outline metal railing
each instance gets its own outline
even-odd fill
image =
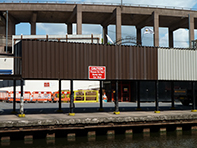
[[[57,0],[58,1],[53,0],[49,1],[51,0],[45,1],[47,0],[38,0],[40,1],[36,0],[0,0],[0,3],[43,3],[48,4],[46,3],[55,4],[53,3],[62,4],[85,4],[102,5],[113,5],[117,6],[121,5],[121,3],[117,3],[101,2],[90,2],[74,1],[67,1],[59,0],[61,1]],[[186,10],[190,10],[197,11],[197,8],[180,7],[174,6],[170,6],[154,5],[139,4],[125,3],[124,2],[123,6],[127,6],[142,7],[159,8],[171,9]]]

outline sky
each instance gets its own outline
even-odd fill
[[[188,1],[182,0],[148,0],[150,1],[144,0],[122,0],[123,3],[127,5],[130,4],[134,6],[138,5],[145,6],[153,6],[173,8],[181,8],[188,9],[193,8],[191,9],[197,10],[197,0],[186,0]],[[36,26],[36,34],[41,35],[47,35],[45,34],[54,35],[62,35],[67,34],[67,29],[66,24],[55,24],[37,23]],[[179,29],[175,31],[174,32],[174,47],[178,47],[185,48],[189,47],[189,33],[188,29]],[[49,2],[53,2],[57,1],[63,3],[68,2],[73,3],[75,2],[80,3],[84,2],[85,3],[93,3],[91,2],[98,3],[109,4],[111,3],[120,4],[121,0],[74,0],[76,1],[68,0],[70,1],[62,0],[49,0],[47,1]],[[102,29],[101,25],[87,25],[83,24],[82,27],[82,34],[102,34]],[[159,46],[162,47],[168,47],[168,28],[161,28],[160,26],[159,31]],[[136,30],[135,26],[122,26],[122,38],[125,38],[130,37],[135,38],[136,36]],[[30,24],[28,23],[21,23],[16,26],[16,35],[30,35]],[[147,46],[153,46],[153,34],[143,34],[143,27],[142,32],[142,45]],[[109,25],[108,28],[108,34],[113,41],[115,41],[115,25]],[[73,34],[76,34],[76,24],[73,24]],[[23,2],[36,2],[33,0],[20,0]],[[48,0],[37,0],[35,1],[44,2]],[[197,32],[195,29],[195,40],[197,37]],[[16,2],[19,0],[13,0],[12,1]],[[150,25],[149,28],[153,28]]]

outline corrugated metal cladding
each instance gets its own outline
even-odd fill
[[[196,76],[197,70],[197,51],[189,49],[166,49],[158,48],[158,79],[161,80],[197,80],[197,74]]]
[[[130,80],[134,79],[149,80],[155,80],[158,78],[157,59],[157,48],[149,47],[122,46],[103,45],[95,44],[68,43],[62,42],[52,42],[38,41],[22,40],[22,77],[27,79],[88,79],[88,66],[106,66],[106,80],[121,79]]]

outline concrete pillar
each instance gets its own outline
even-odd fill
[[[194,40],[194,16],[189,14],[189,45],[190,49],[192,46],[191,41]]]
[[[70,24],[67,24],[67,34],[72,34],[72,23],[68,23]]]
[[[77,32],[76,30],[77,34],[82,34],[82,5],[81,4],[77,4],[76,8],[77,14],[77,18],[76,16],[77,22],[76,20],[77,24],[76,23],[77,27],[76,25]]]
[[[108,32],[108,26],[103,26],[103,44],[107,44],[107,36],[106,36]]]
[[[170,31],[170,27],[168,30],[169,30],[169,47],[172,48],[174,47],[173,42],[173,31]]]
[[[31,22],[31,35],[36,35],[36,22]]]
[[[137,32],[137,45],[142,45],[141,36],[141,28],[136,28]]]
[[[116,8],[116,41],[117,41],[121,39],[121,8]]]
[[[159,46],[159,16],[157,12],[155,12],[153,13],[154,17],[154,46],[157,47]]]

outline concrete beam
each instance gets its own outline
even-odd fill
[[[111,18],[107,18],[104,22],[100,23],[103,25],[101,26],[107,26],[116,19],[116,10],[115,8],[111,16],[109,17]]]
[[[180,26],[182,26],[188,23],[187,18],[183,17],[185,18],[183,18],[180,20],[173,23],[169,26],[170,31],[174,31],[180,28]]]
[[[152,15],[147,18],[143,19],[141,22],[136,25],[136,27],[140,29],[146,26],[146,24],[152,21],[153,21],[154,18],[154,14],[152,12]]]
[[[75,18],[77,11],[77,4],[73,10],[72,14],[70,16],[66,21],[67,24],[72,23],[74,18]]]
[[[30,22],[36,22],[37,18],[37,12],[33,12],[31,18]]]
[[[153,13],[154,19],[154,45],[155,47],[159,47],[159,17],[158,13],[154,11]]]

